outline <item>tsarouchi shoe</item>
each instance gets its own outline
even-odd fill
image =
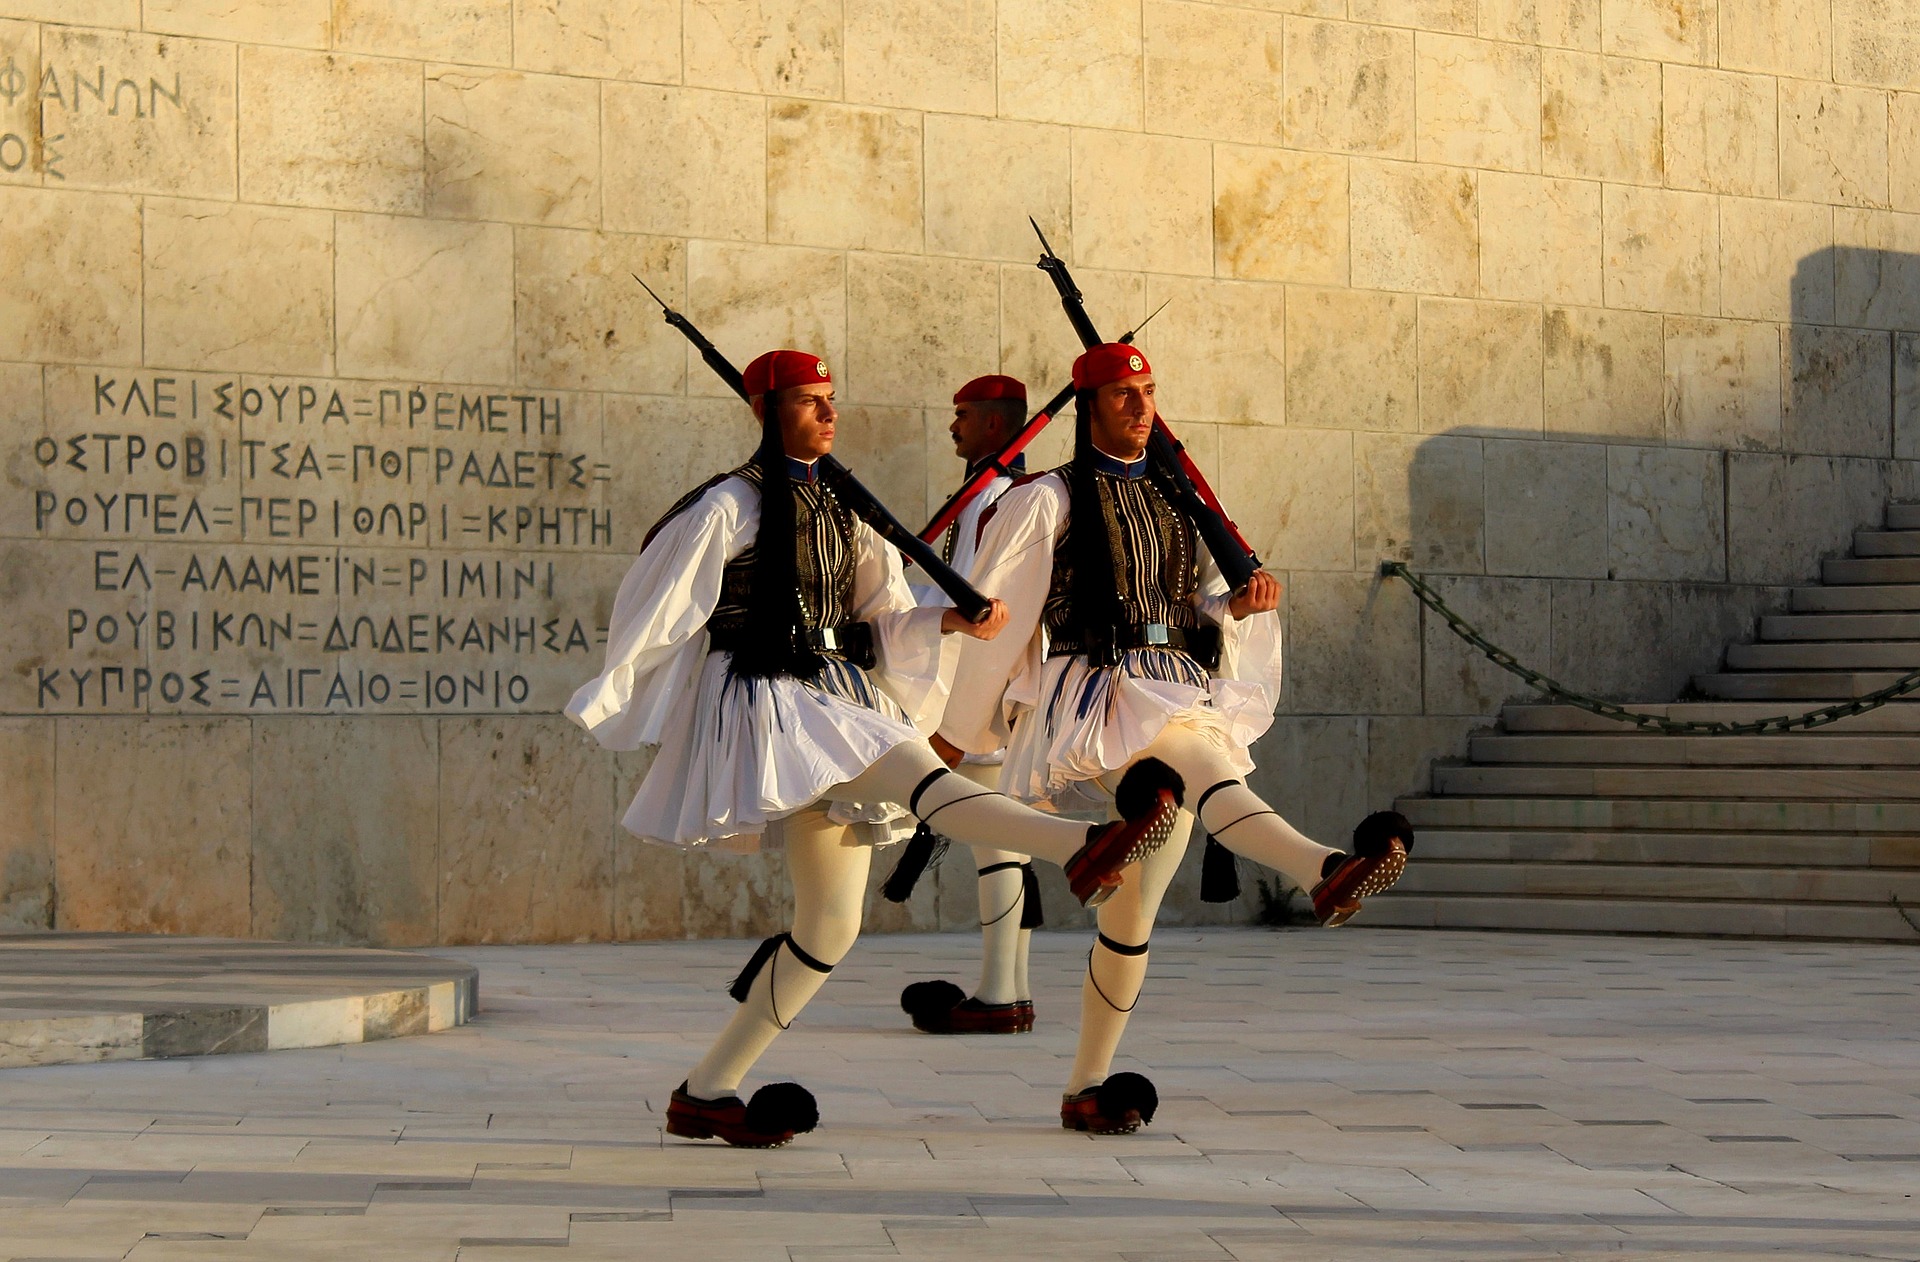
[[[1120,870],[1158,851],[1171,836],[1184,792],[1184,781],[1169,765],[1156,758],[1143,758],[1127,770],[1115,792],[1115,800],[1123,820],[1089,830],[1089,841],[1064,864],[1072,893],[1084,906],[1095,907],[1109,899],[1121,883]]]
[[[924,1002],[930,995],[913,993],[916,987],[951,986],[956,993],[959,989],[951,983],[914,983],[903,992],[902,1005],[911,1017],[915,1028],[931,1034],[1014,1034],[1030,1032],[1034,1023],[1034,1009],[1031,1000],[1019,1000],[1004,1004],[985,1004],[975,998],[963,996],[958,1002],[943,1006]]]
[[[797,1135],[812,1131],[818,1123],[818,1109],[813,1095],[795,1082],[768,1084],[755,1092],[750,1102],[742,1102],[737,1095],[706,1101],[690,1095],[684,1082],[671,1095],[665,1129],[667,1134],[690,1139],[720,1138],[732,1146],[746,1148],[776,1148],[787,1144]]]
[[[1324,927],[1336,927],[1345,923],[1359,910],[1364,899],[1389,889],[1402,876],[1414,838],[1411,823],[1398,813],[1383,811],[1368,816],[1354,831],[1355,852],[1346,858],[1311,891],[1310,897],[1316,918]]]
[[[1150,1122],[1158,1109],[1157,1091],[1150,1080],[1138,1073],[1124,1072],[1111,1076],[1102,1083],[1062,1098],[1061,1114],[1062,1128],[1098,1134],[1130,1134]]]

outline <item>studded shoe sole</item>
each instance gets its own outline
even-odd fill
[[[1096,838],[1069,859],[1065,867],[1072,891],[1085,907],[1096,907],[1107,901],[1120,886],[1119,870],[1153,854],[1163,847],[1171,835],[1176,821],[1178,806],[1172,791],[1161,789],[1154,809],[1139,819],[1108,824]]]
[[[1322,927],[1339,927],[1359,911],[1364,899],[1387,890],[1396,883],[1405,870],[1407,855],[1403,845],[1397,838],[1390,840],[1387,853],[1372,857],[1351,856],[1338,867],[1335,872],[1317,885],[1310,895],[1315,914]]]

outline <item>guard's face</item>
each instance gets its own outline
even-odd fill
[[[1155,413],[1153,375],[1143,373],[1128,376],[1100,387],[1094,397],[1094,413],[1091,423],[1091,436],[1099,449],[1110,455],[1127,460],[1137,459],[1146,449]]]
[[[785,452],[790,457],[809,462],[830,453],[833,447],[837,414],[834,404],[834,391],[831,383],[824,382],[817,384],[807,384],[778,392],[777,419]]]
[[[976,401],[955,404],[954,418],[949,428],[957,456],[970,465],[993,456],[1012,435],[1006,433],[1003,413],[991,405]]]

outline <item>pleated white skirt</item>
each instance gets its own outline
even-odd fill
[[[814,679],[737,677],[730,672],[730,653],[707,654],[680,737],[663,742],[621,824],[644,840],[682,847],[725,841],[729,850],[752,849],[772,822],[817,802],[828,789],[857,777],[897,744],[925,739],[897,703],[861,667],[833,658]],[[897,803],[832,803],[829,816],[842,823],[883,824],[906,816]],[[865,830],[869,841],[891,840],[891,829]]]
[[[1039,703],[1015,723],[1002,770],[1000,791],[1023,801],[1063,811],[1086,811],[1104,806],[1109,797],[1093,780],[1132,762],[1172,723],[1188,726],[1214,743],[1239,776],[1254,769],[1247,749],[1272,725],[1272,702],[1266,689],[1257,683],[1212,677],[1186,654],[1151,648],[1128,651],[1116,667],[1092,667],[1083,655],[1047,658],[1042,671]]]

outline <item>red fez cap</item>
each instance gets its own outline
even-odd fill
[[[1005,399],[1015,400],[1025,403],[1028,394],[1023,383],[1016,378],[1003,375],[987,375],[973,379],[960,388],[953,397],[954,404]]]
[[[1120,343],[1106,343],[1088,350],[1075,360],[1072,369],[1072,381],[1076,390],[1092,390],[1131,375],[1151,373],[1152,369],[1140,351],[1132,346]]]
[[[795,386],[832,381],[826,362],[811,353],[788,349],[769,351],[754,359],[742,373],[745,390],[749,397]]]

